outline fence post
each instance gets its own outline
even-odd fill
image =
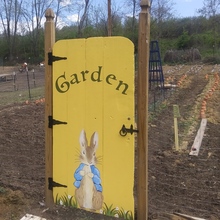
[[[139,15],[139,26],[138,49],[138,65],[137,88],[137,124],[139,132],[137,138],[137,220],[144,220],[148,219],[148,90],[149,82],[148,84],[149,75],[148,77],[149,69],[149,55],[150,33],[150,18],[149,9],[150,5],[148,0],[141,0],[140,4],[141,8],[141,11]]]
[[[52,52],[52,49],[55,42],[55,30],[54,17],[54,13],[52,9],[48,9],[45,13],[46,20],[45,25],[45,79],[45,183],[45,201],[47,206],[51,206],[54,204],[53,199],[53,191],[48,189],[49,183],[48,179],[49,177],[53,178],[53,147],[52,128],[49,128],[48,125],[49,123],[48,116],[52,116],[53,111],[53,107],[52,103],[53,101],[52,82],[53,78],[52,77],[52,66],[48,64],[48,52]]]

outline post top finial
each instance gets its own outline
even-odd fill
[[[46,20],[54,19],[55,15],[52,9],[50,8],[46,10],[45,14]]]
[[[146,7],[150,7],[150,4],[149,0],[141,0],[140,4],[141,8]]]

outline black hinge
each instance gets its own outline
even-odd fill
[[[53,118],[52,116],[48,116],[48,127],[51,128],[53,127],[53,125],[67,124],[67,122],[65,122],[54,119]]]
[[[52,180],[54,179],[50,177],[48,179],[48,188],[49,190],[53,190],[53,187],[62,187],[67,188],[67,186],[56,182]]]
[[[52,65],[53,62],[61,60],[66,60],[67,58],[68,57],[63,57],[53,56],[51,51],[50,53],[49,51],[48,56],[48,65]]]

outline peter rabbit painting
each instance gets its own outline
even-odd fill
[[[134,158],[135,140],[136,134],[131,128],[136,129],[135,117],[134,84],[134,45],[129,39],[122,37],[94,37],[96,38],[59,40],[53,45],[53,55],[59,57],[66,57],[53,63],[53,135],[53,194],[54,202],[61,205],[70,206],[88,211],[110,216],[128,219],[134,219]]]
[[[79,166],[76,170],[74,174],[75,179],[74,186],[76,187],[75,194],[75,195],[77,202],[81,208],[85,208],[93,210],[98,210],[102,208],[103,202],[102,188],[100,174],[99,170],[95,166],[97,162],[96,153],[96,152],[98,145],[98,133],[96,132],[95,131],[91,137],[90,143],[89,147],[85,131],[83,129],[80,134],[79,143],[80,141],[80,155],[79,157],[81,162]]]

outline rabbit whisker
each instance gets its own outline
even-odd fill
[[[96,159],[98,160],[96,161],[102,161],[103,159],[103,157],[102,156],[98,156]]]

